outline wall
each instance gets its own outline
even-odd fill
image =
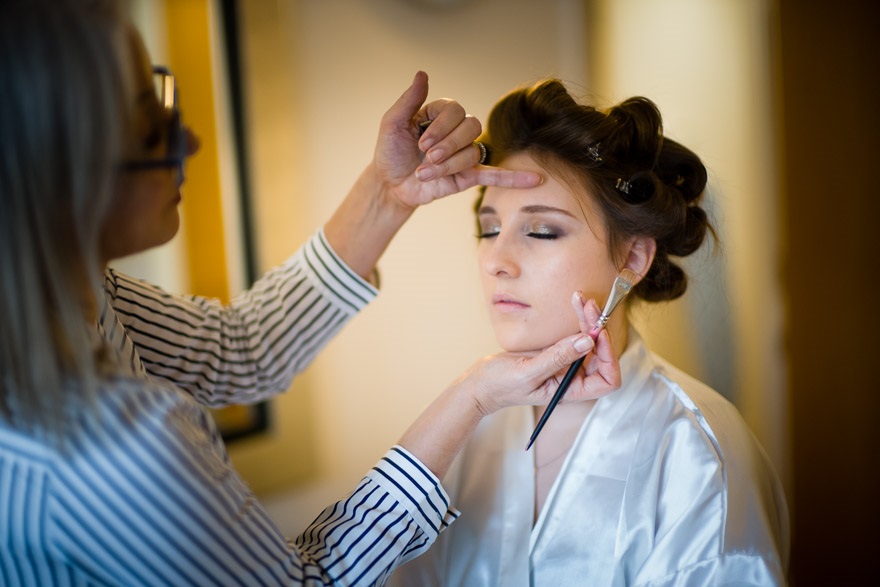
[[[775,167],[777,152],[773,105],[771,58],[771,6],[764,0],[664,0],[658,3],[641,0],[597,0],[591,4],[592,91],[607,101],[618,101],[634,94],[646,95],[657,102],[664,117],[666,134],[698,152],[709,170],[708,204],[716,221],[721,245],[688,262],[691,287],[681,302],[643,312],[637,322],[651,345],[675,363],[712,385],[735,402],[783,476],[787,480],[787,424],[779,253],[777,181]]]

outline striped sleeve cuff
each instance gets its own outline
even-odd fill
[[[450,505],[448,496],[437,477],[414,456],[401,446],[394,446],[366,476],[378,484],[392,497],[406,508],[432,542],[438,534],[459,517],[460,512]]]
[[[325,292],[342,308],[349,314],[354,314],[361,310],[379,294],[377,289],[347,266],[331,247],[327,241],[322,228],[314,234],[294,256],[294,260],[300,262],[315,286]]]

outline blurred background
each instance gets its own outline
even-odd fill
[[[328,218],[371,157],[380,118],[420,69],[430,74],[430,98],[452,97],[483,121],[496,100],[510,89],[549,76],[562,78],[583,99],[604,108],[635,94],[652,98],[664,115],[665,134],[697,151],[709,169],[708,205],[722,241],[689,259],[690,287],[684,298],[662,307],[636,310],[636,324],[657,352],[713,386],[736,404],[773,461],[785,485],[793,520],[792,585],[860,584],[874,566],[880,493],[875,425],[880,384],[869,368],[877,352],[876,278],[880,248],[871,236],[880,211],[873,181],[878,160],[879,48],[868,1],[744,0],[128,0],[155,62],[167,64],[178,77],[185,118],[203,140],[201,153],[192,160],[183,194],[183,230],[171,243],[155,251],[116,262],[117,267],[176,291],[227,298],[248,286],[254,276],[283,261]],[[349,491],[433,397],[478,357],[498,351],[481,303],[476,262],[471,190],[419,210],[382,257],[382,294],[333,341],[284,396],[265,405],[267,427],[229,442],[231,457],[285,533],[294,537],[327,504]],[[250,412],[217,417],[254,418]]]

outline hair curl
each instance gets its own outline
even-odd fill
[[[559,79],[548,79],[529,87],[515,90],[503,97],[491,111],[482,141],[489,150],[488,164],[498,164],[513,153],[526,152],[551,170],[573,173],[603,212],[611,253],[616,257],[624,255],[624,243],[634,236],[650,237],[658,244],[651,268],[633,290],[633,295],[646,301],[655,302],[675,299],[686,291],[687,275],[673,257],[684,257],[696,252],[708,233],[717,238],[706,213],[700,206],[707,180],[707,172],[699,157],[687,148],[663,135],[661,114],[655,104],[645,97],[632,97],[605,111],[578,103]],[[626,192],[618,188],[618,180],[628,182]]]

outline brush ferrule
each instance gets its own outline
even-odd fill
[[[600,317],[596,324],[595,329],[600,329],[604,327],[613,312],[620,303],[628,294],[632,287],[632,283],[619,277],[614,280],[611,292]]]

